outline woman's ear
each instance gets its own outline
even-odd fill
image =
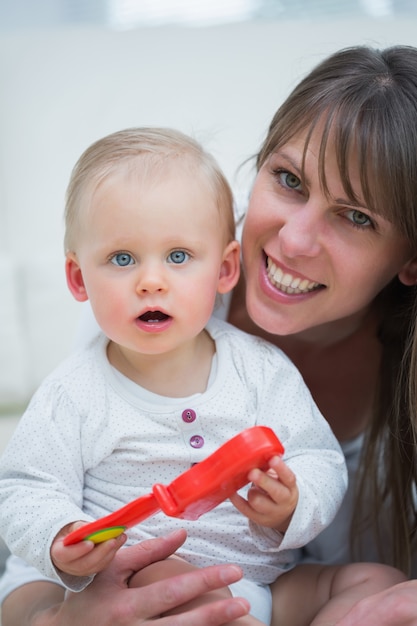
[[[81,269],[80,267],[75,253],[69,252],[66,256],[65,268],[67,284],[70,291],[73,296],[77,301],[82,302],[88,300],[87,292],[85,287]]]
[[[238,281],[240,273],[240,245],[238,241],[234,240],[227,245],[223,254],[223,259],[220,271],[218,286],[217,290],[219,294],[224,294],[230,291],[234,288]]]
[[[409,286],[415,286],[417,283],[417,256],[406,263],[403,267],[398,274],[398,278],[404,285]]]

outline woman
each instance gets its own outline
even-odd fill
[[[384,560],[410,572],[416,564],[415,544],[416,510],[412,492],[417,478],[415,441],[406,402],[396,398],[396,388],[407,376],[406,363],[403,378],[399,374],[414,319],[412,312],[417,272],[417,49],[404,46],[381,51],[360,47],[339,52],[325,60],[305,78],[276,113],[257,159],[258,172],[253,186],[242,238],[245,280],[235,292],[229,311],[229,321],[250,332],[262,334],[282,348],[300,369],[316,401],[345,449],[352,484],[341,511],[330,527],[300,553],[300,559],[311,562],[295,569],[302,585],[303,568],[316,568],[318,584],[334,570],[322,564],[366,560]],[[346,617],[341,624],[372,624],[372,613],[382,606],[386,607],[377,624],[405,624],[407,618],[417,620],[417,582],[410,581],[359,603],[353,611],[363,611],[355,622]],[[296,607],[285,605],[285,593],[274,593],[274,621],[278,624],[282,612],[287,624],[298,625]],[[26,604],[31,585],[13,591],[4,603],[4,607]],[[100,608],[90,595],[88,623],[92,623]],[[17,623],[9,610],[3,626]],[[390,602],[397,592],[400,602]]]
[[[269,333],[269,339],[281,347],[300,369],[314,397],[345,449],[351,474],[351,490],[335,522],[304,550],[305,560],[343,563],[354,559],[387,561],[409,573],[416,566],[415,541],[417,516],[413,490],[417,476],[417,451],[406,404],[395,392],[401,380],[398,374],[414,319],[412,308],[416,295],[417,255],[417,128],[417,49],[402,47],[380,53],[363,47],[342,51],[322,63],[302,81],[275,115],[257,160],[258,172],[252,191],[242,242],[246,284],[246,298],[236,290],[230,321],[255,333],[254,323]],[[276,601],[277,612],[284,611],[289,624],[297,623],[281,596]],[[364,437],[361,465],[356,465]],[[303,569],[293,570],[302,583]],[[322,567],[317,567],[317,576],[323,575]]]

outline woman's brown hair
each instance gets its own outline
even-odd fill
[[[257,157],[258,170],[270,156],[299,132],[306,132],[305,152],[312,133],[320,125],[322,136],[319,158],[319,173],[323,189],[327,193],[326,166],[327,145],[331,142],[335,150],[341,180],[347,195],[352,201],[357,201],[351,180],[350,164],[354,155],[359,168],[363,203],[372,211],[391,221],[400,233],[407,238],[413,251],[417,256],[417,48],[397,45],[380,51],[363,45],[338,51],[322,62],[302,80],[275,114],[265,140]],[[414,343],[414,352],[410,348],[410,338],[414,327],[416,288],[403,286],[396,277],[383,291],[374,303],[379,322],[378,336],[383,346],[379,380],[372,420],[366,433],[356,488],[356,502],[352,526],[352,552],[360,559],[360,547],[356,541],[364,527],[370,527],[377,539],[381,560],[392,563],[406,572],[410,570],[412,553],[415,548],[417,528],[416,486],[417,480],[416,415],[417,399],[417,337]]]

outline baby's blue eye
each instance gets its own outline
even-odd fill
[[[181,250],[177,250],[172,252],[168,255],[168,261],[169,263],[180,264],[184,263],[189,257],[189,256],[185,251]]]
[[[112,263],[118,266],[123,267],[134,264],[134,260],[132,256],[130,254],[126,253],[119,253],[114,255],[111,259],[111,263]]]

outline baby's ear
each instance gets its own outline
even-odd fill
[[[88,300],[87,292],[85,287],[81,269],[75,253],[69,252],[66,256],[65,268],[67,284],[70,291],[73,296],[77,301],[82,302]]]
[[[399,280],[406,286],[412,286],[417,284],[417,257],[414,258],[407,262],[399,272],[398,275]]]
[[[217,293],[224,294],[232,290],[236,285],[238,281],[240,273],[240,245],[238,241],[234,240],[227,245],[223,254],[223,259],[220,271]]]

